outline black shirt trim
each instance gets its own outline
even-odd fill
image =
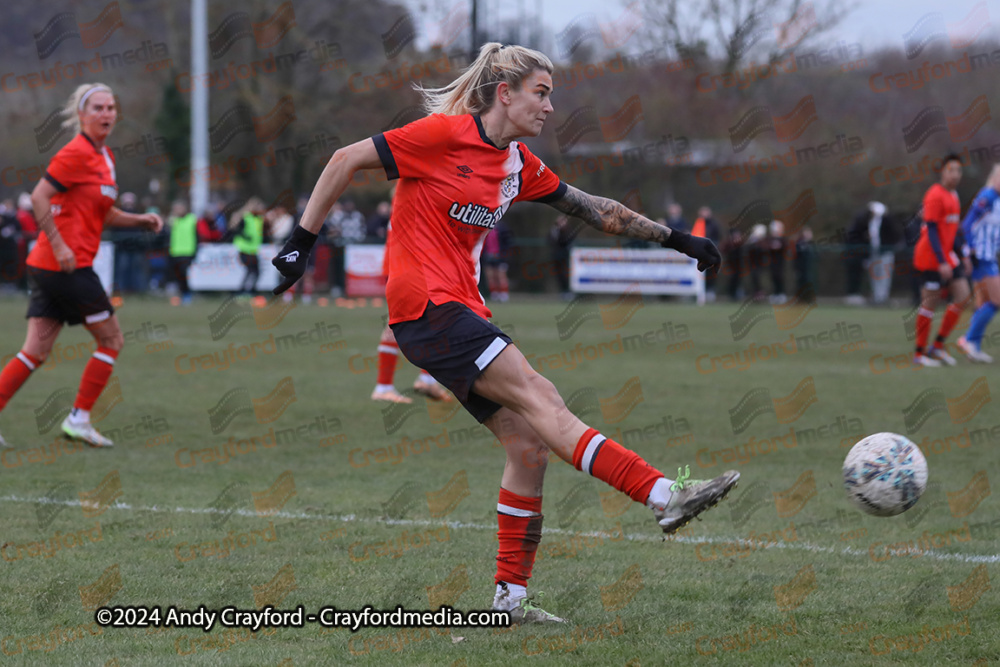
[[[494,148],[498,150],[503,150],[496,146],[494,142],[488,137],[486,133],[480,117],[479,115],[473,115],[480,137],[483,142]]]
[[[565,194],[568,187],[566,183],[560,180],[559,184],[555,190],[551,193],[533,200],[532,201],[539,203],[549,203],[561,199]]]
[[[58,192],[63,193],[69,189],[63,185],[53,177],[46,171],[43,177],[48,182],[53,185]]]
[[[400,177],[397,165],[391,150],[383,133],[372,137],[374,143],[378,154],[386,173],[387,180],[394,180]]]

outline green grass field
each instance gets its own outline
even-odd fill
[[[33,376],[0,417],[0,431],[14,448],[2,453],[1,663],[15,665],[494,665],[527,664],[634,665],[720,664],[777,665],[986,664],[1000,659],[997,576],[1000,545],[989,481],[999,479],[1000,416],[989,396],[999,389],[994,367],[969,365],[916,371],[895,364],[909,349],[901,311],[824,307],[798,314],[763,306],[736,319],[750,333],[734,343],[730,321],[738,303],[703,307],[648,300],[641,306],[575,304],[573,335],[559,341],[560,301],[500,304],[494,315],[584,420],[625,443],[668,474],[689,463],[693,477],[708,477],[734,467],[744,475],[733,495],[675,538],[664,542],[648,511],[559,461],[550,463],[545,491],[545,531],[530,590],[546,592],[545,608],[572,620],[570,627],[430,630],[368,629],[355,633],[312,626],[257,633],[220,629],[99,629],[92,609],[100,604],[194,607],[323,607],[489,608],[493,591],[496,499],[504,452],[465,412],[425,406],[385,411],[368,399],[375,380],[374,355],[385,307],[299,306],[286,313],[242,307],[209,321],[223,301],[202,299],[189,308],[170,307],[164,301],[133,299],[118,309],[123,330],[132,334],[95,413],[99,429],[117,439],[111,451],[74,446],[56,435],[86,361],[86,331],[63,330],[51,362]],[[878,520],[853,510],[843,490],[840,467],[849,447],[862,433],[909,430],[928,455],[931,485],[919,503],[903,516]],[[23,341],[23,299],[0,301],[0,352],[12,355]],[[395,384],[408,388],[417,371],[401,362]]]

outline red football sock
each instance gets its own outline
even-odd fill
[[[0,373],[0,410],[4,409],[7,403],[24,383],[35,369],[42,364],[40,360],[20,350],[6,365]]]
[[[652,467],[636,453],[626,449],[616,442],[606,438],[593,428],[586,431],[580,439],[576,447],[573,458],[573,464],[577,469],[588,473],[628,495],[637,502],[645,503],[656,480],[665,476],[661,472]]]
[[[955,304],[950,304],[946,310],[938,335],[935,342],[935,347],[940,348],[944,348],[944,342],[961,317],[962,309]]]
[[[118,355],[118,351],[99,346],[85,367],[76,399],[74,403],[74,408],[89,412],[105,387],[114,369],[114,364]]]
[[[495,583],[503,582],[522,586],[526,586],[532,570],[538,545],[540,541],[543,516],[540,514],[542,497],[531,498],[518,495],[501,488],[497,507],[498,517],[498,542],[497,567]]]
[[[933,311],[921,307],[918,312],[916,320],[916,354],[923,354],[928,340],[933,320]]]
[[[394,342],[381,342],[378,347],[378,361],[377,384],[389,385],[393,384],[394,375],[396,368],[399,353],[398,344]]]

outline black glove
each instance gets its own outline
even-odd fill
[[[707,271],[709,275],[715,275],[721,266],[722,260],[720,252],[712,241],[706,238],[693,236],[685,232],[673,230],[670,237],[662,243],[662,247],[674,249],[698,261],[697,267],[699,271]]]
[[[273,290],[273,294],[278,295],[284,292],[302,277],[307,267],[309,255],[317,239],[317,235],[297,226],[280,252],[270,261],[285,279]]]

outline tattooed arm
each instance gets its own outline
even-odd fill
[[[714,271],[721,265],[721,255],[713,243],[709,240],[671,229],[632,211],[618,202],[586,193],[569,185],[560,199],[548,202],[551,206],[568,215],[579,218],[592,227],[605,233],[658,243],[664,247],[675,249],[698,260],[698,269]]]
[[[664,244],[671,236],[672,230],[632,211],[617,201],[588,194],[568,184],[563,198],[549,203],[556,209],[568,215],[581,219],[590,226],[604,233]]]

